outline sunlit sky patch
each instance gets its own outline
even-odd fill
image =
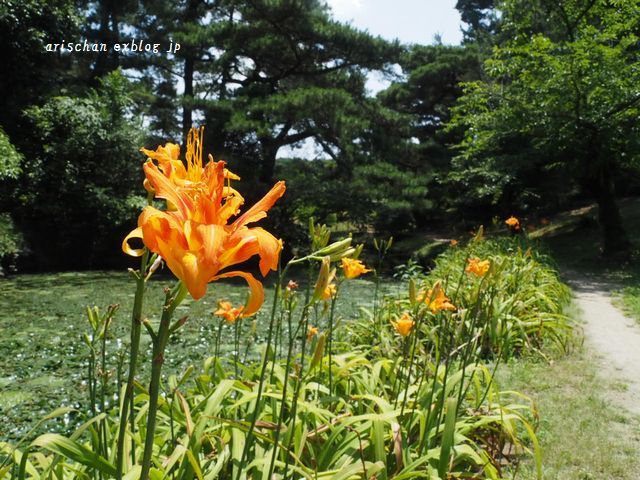
[[[439,34],[444,44],[459,44],[462,39],[459,13],[455,8],[456,0],[326,0],[333,12],[334,18],[341,21],[349,23],[358,28],[391,40],[397,38],[404,43],[412,43],[429,44],[433,43],[435,36]]]
[[[377,35],[389,40],[397,39],[406,44],[433,44],[437,36],[443,44],[459,44],[462,40],[460,13],[455,8],[456,0],[326,0],[332,11],[334,19],[347,23],[361,30],[367,30],[370,34]],[[280,149],[278,157],[326,158],[326,154],[309,138],[295,147],[287,147]],[[372,95],[389,86],[389,80],[374,72],[370,74],[367,83],[367,88]]]

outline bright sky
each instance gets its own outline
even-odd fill
[[[349,22],[357,28],[367,30],[372,34],[381,36],[387,39],[393,39],[397,38],[404,43],[410,43],[431,44],[438,33],[442,36],[443,44],[459,44],[463,38],[460,29],[460,15],[455,8],[456,0],[326,0],[332,9],[336,19],[345,22]]]
[[[443,44],[459,44],[462,40],[460,15],[455,8],[456,0],[326,0],[333,11],[334,19],[348,23],[357,28],[390,40],[398,38],[402,43],[432,44],[436,34],[440,34]],[[307,140],[297,147],[286,147],[279,150],[278,157],[296,156],[309,159],[327,157],[311,140]],[[389,86],[389,81],[374,73],[369,75],[366,87],[371,95]]]

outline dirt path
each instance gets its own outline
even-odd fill
[[[620,384],[621,388],[611,391],[609,397],[611,401],[635,414],[640,415],[640,326],[632,319],[626,317],[611,304],[611,295],[612,285],[581,278],[571,275],[568,281],[575,293],[576,301],[582,312],[583,325],[586,342],[591,345],[598,356],[599,369],[602,373],[602,377],[608,380],[613,380],[615,384]]]

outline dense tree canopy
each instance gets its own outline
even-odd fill
[[[495,214],[559,209],[575,198],[589,196],[599,203],[608,252],[627,247],[615,201],[615,187],[632,185],[638,168],[638,20],[638,0],[459,0],[456,5],[464,23],[463,45],[400,45],[336,21],[323,0],[75,0],[0,2],[0,38],[5,46],[5,66],[0,92],[6,103],[0,114],[0,212],[6,238],[23,233],[34,263],[41,267],[104,265],[116,253],[119,233],[132,222],[141,197],[138,147],[181,141],[191,125],[205,124],[205,148],[241,175],[249,202],[260,196],[277,175],[289,181],[289,194],[270,217],[292,239],[311,214],[322,220],[346,220],[369,231],[412,234],[416,228],[429,228],[439,220],[455,218],[478,222]],[[48,51],[47,44],[84,41],[109,47],[88,52]],[[388,87],[376,95],[366,89],[372,71],[389,81]],[[115,50],[113,45],[135,41],[158,46],[156,51]],[[288,158],[294,147],[304,147],[306,159]],[[89,253],[78,264],[78,248]]]
[[[532,201],[548,202],[554,193],[562,195],[574,187],[591,196],[600,206],[600,219],[605,235],[605,251],[614,252],[628,246],[615,199],[615,178],[626,168],[638,168],[638,119],[640,111],[638,32],[640,25],[640,7],[638,2],[622,2],[573,0],[562,2],[541,1],[528,3],[512,0],[503,4],[503,28],[509,31],[512,39],[499,47],[484,67],[488,80],[466,84],[464,96],[457,107],[453,125],[464,128],[465,133],[453,177],[470,191],[474,200],[525,206]]]
[[[35,259],[40,267],[59,268],[63,266],[86,267],[106,264],[117,253],[119,244],[116,233],[126,232],[145,199],[135,193],[141,181],[141,159],[136,153],[142,139],[138,125],[128,118],[127,80],[117,71],[103,78],[99,89],[83,97],[60,96],[51,98],[42,106],[37,106],[27,110],[26,114],[32,128],[34,142],[28,149],[24,164],[24,172],[13,209],[28,241],[36,248]]]

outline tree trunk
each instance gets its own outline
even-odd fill
[[[183,107],[183,119],[182,123],[183,127],[183,137],[186,139],[189,130],[192,126],[192,112],[193,90],[194,58],[191,53],[187,53],[184,62],[184,84]]]
[[[275,171],[276,157],[279,147],[278,145],[271,142],[262,141],[262,162],[260,176],[261,183],[268,184],[272,183]]]
[[[196,51],[194,46],[187,43],[181,47],[185,49],[184,58],[184,83],[183,106],[183,116],[182,120],[183,136],[186,141],[189,130],[192,126],[192,122],[194,87],[194,72],[196,57]],[[199,0],[189,0],[184,15],[186,25],[192,24],[196,20],[198,11],[197,11]]]
[[[598,205],[598,218],[602,229],[603,237],[603,256],[613,256],[626,253],[630,250],[630,243],[623,225],[618,204],[616,200],[614,184],[610,167],[606,164],[601,170],[599,176],[593,183],[593,189],[595,198]]]
[[[99,84],[98,79],[110,71],[110,52],[112,45],[111,31],[109,23],[112,15],[110,2],[103,1],[98,4],[98,9],[100,20],[100,26],[98,35],[96,39],[96,43],[103,43],[107,44],[109,48],[105,51],[99,50],[96,61],[90,75],[90,84],[97,87]]]

